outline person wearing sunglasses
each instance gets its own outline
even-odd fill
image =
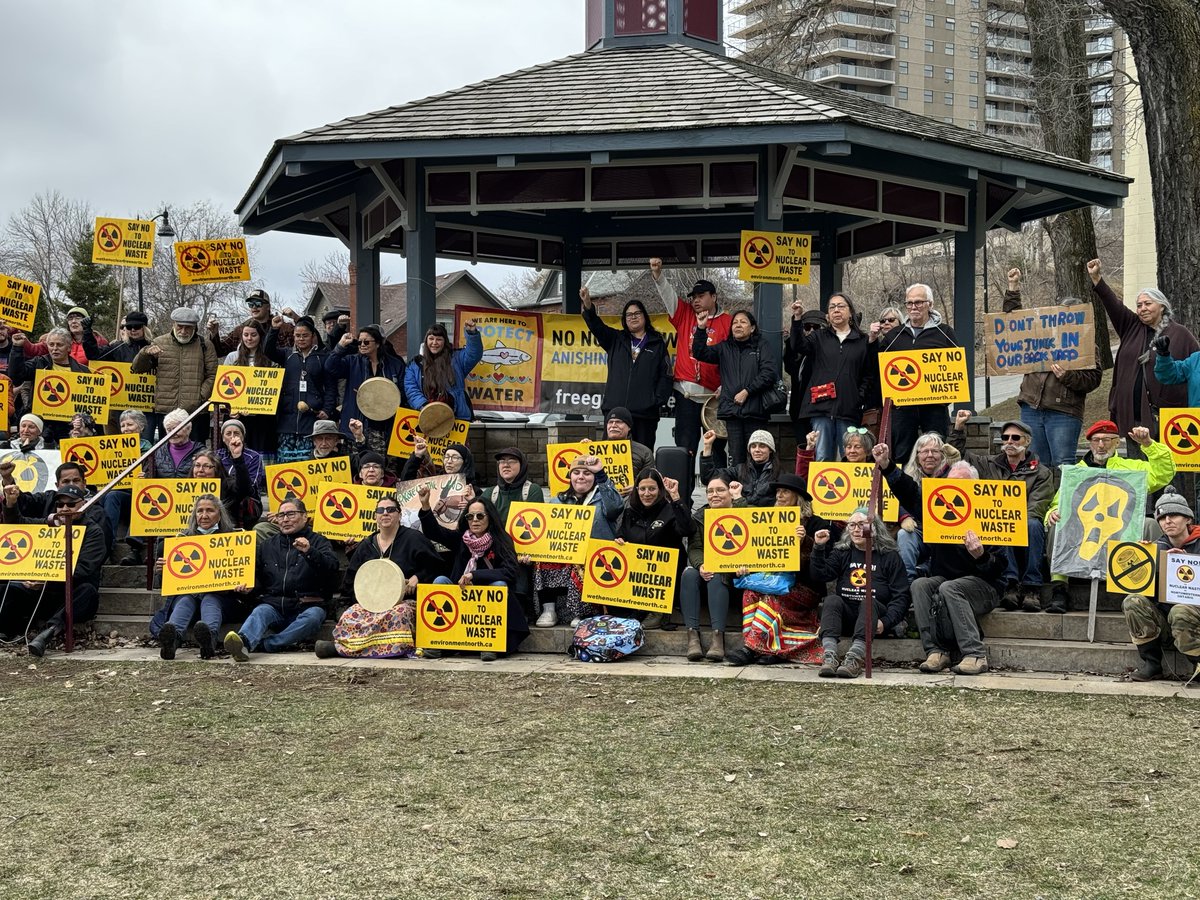
[[[363,424],[367,447],[386,456],[392,424],[392,417],[380,420],[369,419],[360,409],[357,398],[358,389],[368,378],[381,377],[393,382],[400,391],[400,405],[408,407],[404,389],[406,366],[405,360],[395,352],[378,325],[371,324],[361,327],[356,334],[347,331],[325,361],[325,374],[332,379],[345,379],[340,425],[342,432],[351,433],[350,421],[357,420]]]
[[[452,557],[449,575],[436,577],[432,583],[457,584],[462,587],[480,585],[503,586],[507,588],[505,653],[514,653],[529,634],[528,622],[515,591],[518,575],[518,561],[513,543],[495,507],[485,498],[477,497],[468,503],[456,529],[445,528],[430,507],[430,487],[423,485],[417,490],[421,506],[419,516],[423,532],[429,538],[450,548]],[[487,662],[494,661],[499,657],[495,651],[483,651],[480,660]]]
[[[22,640],[39,618],[44,626],[26,645],[31,656],[42,657],[50,645],[62,636],[66,627],[64,583],[60,581],[12,581],[7,583],[0,582],[0,594],[6,598],[0,609],[0,643],[11,643]],[[97,510],[103,515],[97,504],[84,513],[84,518],[71,521],[87,526],[74,570],[72,601],[73,620],[76,625],[87,623],[95,617],[98,607],[101,570],[109,551],[105,542],[105,529],[93,517]],[[3,524],[44,526],[48,520],[41,510],[34,514],[22,513],[21,492],[17,485],[6,480],[3,489]],[[51,514],[78,511],[88,498],[86,487],[76,483],[62,483],[52,494]]]
[[[342,582],[340,607],[332,641],[317,640],[315,654],[322,659],[337,656],[357,658],[407,658],[414,654],[415,603],[418,583],[429,584],[448,570],[432,542],[419,531],[402,526],[402,511],[395,496],[384,496],[378,500],[375,509],[375,530],[354,548]],[[386,559],[395,563],[406,576],[397,604],[384,612],[370,612],[355,600],[355,579],[363,564],[375,559]]]
[[[875,436],[868,428],[860,426],[848,426],[842,440],[841,460],[845,462],[864,463],[872,462],[871,451],[876,442]],[[806,480],[811,463],[815,460],[816,448],[820,438],[820,433],[812,430],[806,437],[806,442],[803,448],[798,447],[795,472]]]
[[[214,316],[210,317],[207,323],[208,338],[220,354],[227,354],[237,350],[242,342],[245,327],[258,328],[264,336],[272,327],[273,314],[270,295],[264,289],[255,289],[244,298],[249,317],[229,331],[225,336],[221,337],[219,320]],[[277,339],[280,346],[288,347],[292,345],[292,324],[285,322],[280,327]]]
[[[1028,547],[1006,548],[1002,551],[1006,561],[1004,589],[999,608],[1010,611],[1021,609],[1031,612],[1041,612],[1042,575],[1046,535],[1043,519],[1054,497],[1056,480],[1052,468],[1031,451],[1032,431],[1025,422],[1013,420],[1003,422],[1000,429],[1000,451],[992,456],[968,451],[966,447],[966,426],[973,414],[970,410],[958,410],[948,442],[962,454],[962,458],[976,468],[983,479],[1024,481],[1026,488]]]
[[[874,323],[869,328],[877,338],[880,353],[901,352],[918,353],[923,350],[961,348],[961,344],[950,327],[941,321],[940,315],[934,308],[934,291],[927,285],[918,283],[907,287],[904,305],[908,318],[885,333],[880,322]],[[891,414],[890,435],[880,435],[880,440],[890,442],[893,459],[907,460],[917,436],[932,431],[945,435],[948,429],[947,406],[944,402],[895,407]]]
[[[802,316],[793,304],[793,317],[790,337],[799,354],[811,359],[808,391],[801,397],[799,415],[810,419],[813,430],[820,434],[815,454],[818,461],[836,460],[846,428],[862,423],[864,386],[878,376],[877,345],[873,335],[869,335],[858,326],[854,303],[848,292],[838,292],[829,297],[826,309],[828,327],[805,333]]]
[[[864,409],[862,420],[863,425],[877,431],[881,419],[883,402],[882,389],[878,369],[875,369],[873,378],[864,385],[863,400]],[[879,313],[877,320],[880,340],[901,324],[902,315],[896,307],[887,307]]]
[[[789,376],[790,388],[788,410],[792,422],[797,445],[802,445],[806,434],[812,430],[811,419],[801,414],[803,396],[809,387],[813,358],[800,353],[790,330],[785,338],[782,362],[784,372]],[[791,306],[793,318],[799,313],[801,335],[806,337],[826,327],[827,321],[824,313],[819,309],[804,310],[802,300],[795,300]]]

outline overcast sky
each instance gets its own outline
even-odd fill
[[[67,197],[87,202],[97,214],[119,217],[207,200],[232,213],[275,139],[342,118],[409,101],[584,50],[584,0],[338,0],[209,0],[203,3],[102,4],[89,0],[40,0],[36,3],[6,3],[0,15],[0,32],[5,35],[5,85],[0,100],[0,118],[7,138],[0,147],[0,222],[42,191],[57,189]],[[334,240],[271,233],[251,239],[259,246],[255,274],[274,296],[289,304],[300,300],[300,267],[341,247]],[[494,288],[514,269],[480,264],[471,271]],[[404,260],[384,253],[383,275],[403,281]],[[439,272],[462,268],[460,261],[439,261]]]

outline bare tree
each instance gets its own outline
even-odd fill
[[[333,250],[323,258],[309,260],[300,269],[299,276],[305,291],[304,302],[308,300],[319,283],[327,283],[348,284],[350,259],[348,251],[343,250]]]
[[[72,264],[72,253],[78,242],[80,234],[92,232],[94,225],[93,213],[85,203],[71,200],[55,190],[39,193],[24,207],[10,217],[0,238],[0,271],[39,284],[41,288],[40,313],[44,313],[47,322],[62,322],[66,298],[59,283],[68,279]]]

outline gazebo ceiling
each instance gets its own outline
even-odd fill
[[[590,51],[392,108],[327,125],[276,142],[237,210],[248,233],[277,230],[351,238],[351,215],[361,215],[364,246],[403,252],[413,203],[435,215],[437,256],[547,267],[563,267],[566,242],[582,242],[584,269],[638,266],[654,255],[679,264],[735,265],[740,230],[750,228],[761,189],[786,230],[813,232],[834,225],[838,262],[922,243],[971,227],[971,193],[979,191],[978,226],[1017,228],[1027,221],[1087,205],[1119,207],[1130,180],[1082,163],[957,127],[689,46],[670,45]]]

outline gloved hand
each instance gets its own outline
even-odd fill
[[[89,316],[85,316],[87,317],[82,318],[81,323],[84,327],[91,327],[92,323],[92,318]]]
[[[1168,334],[1162,334],[1152,342],[1152,346],[1156,353],[1161,356],[1165,356],[1169,355],[1170,340]]]
[[[900,523],[900,527],[906,532],[911,533],[915,532],[917,528],[917,524],[914,518],[910,517],[906,517]]]

